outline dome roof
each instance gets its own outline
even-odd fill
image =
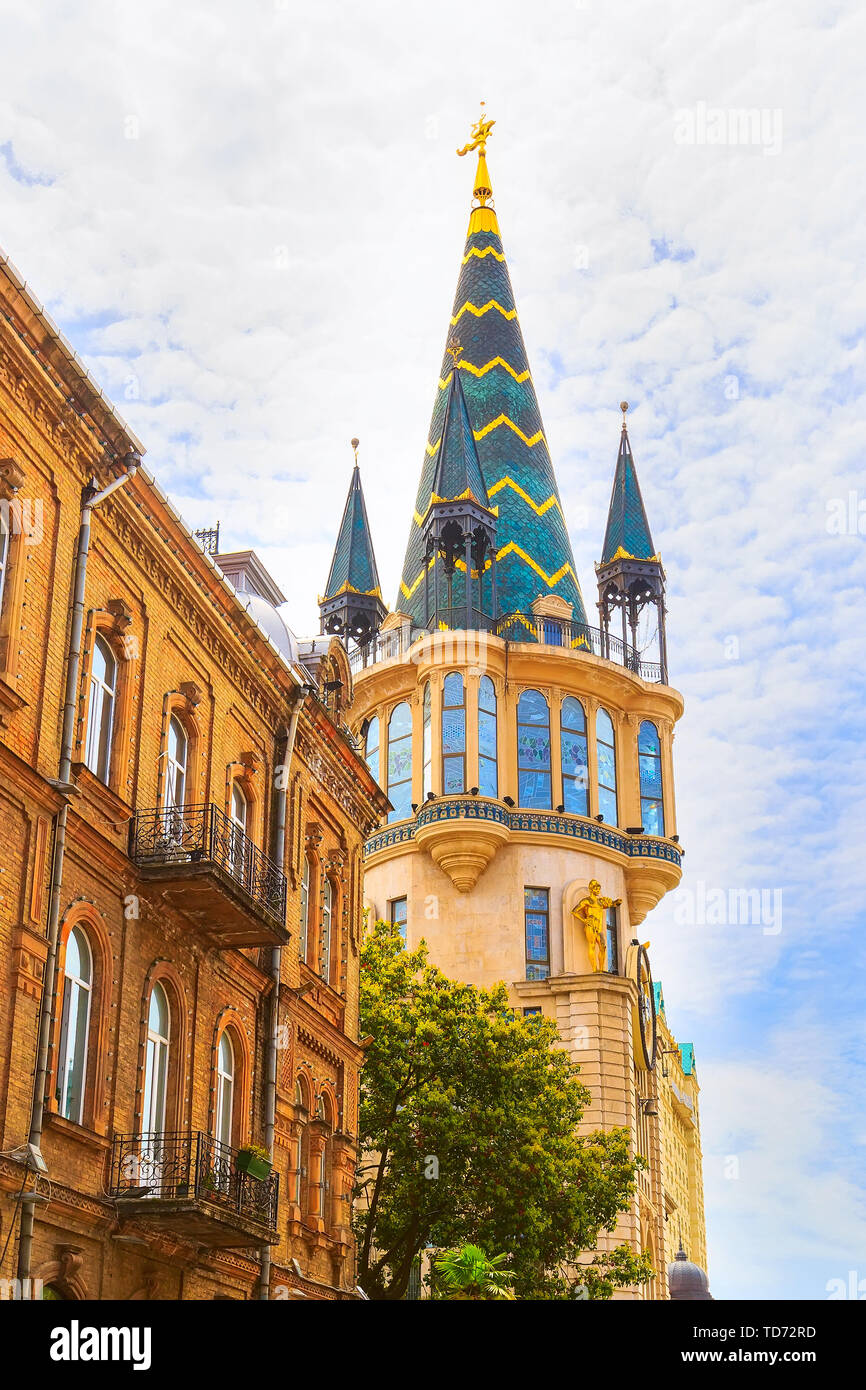
[[[247,591],[237,591],[237,598],[288,662],[295,663],[298,659],[298,644],[295,636],[277,609],[260,595]]]
[[[668,1265],[668,1276],[669,1298],[674,1301],[712,1301],[707,1275],[703,1269],[689,1260],[681,1245],[673,1262]]]

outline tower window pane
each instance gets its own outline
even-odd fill
[[[380,779],[379,775],[380,771],[380,726],[378,717],[374,716],[368,723],[365,744],[365,757],[372,776],[378,783]]]
[[[497,701],[493,681],[487,676],[483,676],[479,682],[478,705],[479,773],[479,791],[482,796],[496,798],[498,793],[497,748]]]
[[[526,956],[526,980],[542,980],[548,978],[550,973],[549,946],[549,889],[528,887],[524,891],[524,901]]]
[[[651,721],[645,721],[640,724],[638,739],[638,754],[641,804],[641,823],[646,833],[661,836],[665,835],[660,738],[656,727]]]
[[[446,676],[443,685],[442,734],[443,780],[443,794],[459,794],[465,791],[466,714],[465,705],[465,689],[462,674],[453,671]]]
[[[387,793],[393,807],[388,818],[390,822],[407,818],[411,815],[412,751],[411,707],[405,702],[395,706],[390,717],[388,729],[388,780]]]
[[[432,789],[432,699],[430,682],[425,683],[423,699],[423,794],[425,798]]]
[[[598,792],[599,800],[599,812],[607,823],[615,826],[618,822],[618,816],[614,729],[609,714],[603,709],[598,710],[596,722]]]
[[[545,697],[536,690],[527,690],[519,697],[517,722],[518,744],[518,800],[521,807],[536,809],[551,809],[551,750],[549,709]]]
[[[563,701],[561,713],[561,762],[563,785],[563,804],[567,812],[587,816],[589,812],[588,795],[588,761],[586,719],[584,708],[580,701],[573,697],[568,697]]]

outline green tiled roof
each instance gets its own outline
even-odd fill
[[[459,369],[454,369],[451,376],[451,384],[433,482],[433,493],[439,501],[453,501],[469,492],[480,505],[488,507],[489,501],[480,465],[477,447],[468,415]]]
[[[325,593],[324,600],[331,599],[348,588],[360,593],[380,595],[380,586],[357,462],[354,467],[349,491],[343,514]]]
[[[396,607],[424,624],[424,556],[422,528],[433,495],[454,362],[446,349],[459,346],[460,387],[490,507],[497,511],[497,580],[500,613],[526,612],[537,595],[556,593],[572,605],[575,622],[586,622],[567,529],[532,380],[495,212],[489,205],[472,210],[449,328]],[[454,607],[461,604],[462,574],[455,573]]]
[[[621,550],[631,557],[638,559],[651,559],[655,553],[638,481],[626,426],[623,427],[610,503],[601,563],[606,564]]]

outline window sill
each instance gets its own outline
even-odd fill
[[[72,1121],[62,1116],[58,1111],[53,1110],[46,1113],[45,1123],[58,1132],[82,1144],[95,1150],[107,1151],[110,1147],[110,1140],[103,1134],[98,1133],[87,1126]]]

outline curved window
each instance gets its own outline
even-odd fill
[[[166,761],[165,801],[167,808],[179,808],[185,805],[188,753],[188,739],[185,730],[177,717],[173,716],[169,721]]]
[[[303,866],[300,901],[300,923],[299,946],[299,958],[306,962],[307,956],[309,912],[310,872],[310,860],[305,856]]]
[[[519,698],[517,718],[518,750],[518,801],[520,806],[535,809],[551,809],[551,748],[549,710],[545,697],[539,691],[527,690]]]
[[[380,725],[378,716],[374,716],[368,723],[365,740],[365,757],[371,774],[378,784],[379,781],[380,767]]]
[[[142,1114],[142,1134],[161,1134],[165,1127],[166,1103],[170,1038],[170,1012],[168,998],[162,985],[158,982],[153,985],[149,1008]]]
[[[563,700],[561,711],[561,764],[563,787],[563,802],[566,812],[585,816],[589,815],[588,794],[588,762],[586,717],[582,703],[578,699],[569,696]]]
[[[656,727],[651,721],[645,721],[640,724],[638,739],[638,751],[641,809],[641,823],[646,833],[661,836],[665,835],[660,738]]]
[[[63,995],[56,1094],[61,1116],[78,1124],[82,1123],[92,982],[92,958],[87,938],[80,928],[74,926],[67,940],[64,964]]]
[[[323,891],[321,938],[321,975],[327,981],[330,976],[331,948],[333,904],[333,890],[330,880],[325,877]]]
[[[443,684],[442,732],[443,795],[464,793],[465,789],[466,716],[465,703],[465,689],[462,675],[458,672],[452,672],[445,676]]]
[[[410,705],[404,702],[396,706],[391,714],[388,727],[388,780],[387,793],[393,807],[388,818],[390,822],[408,818],[411,814],[412,778],[412,726]]]
[[[615,826],[618,822],[615,747],[615,737],[613,725],[609,715],[603,708],[597,711],[596,726],[599,812],[605,822]]]
[[[429,681],[425,684],[423,698],[423,794],[424,799],[432,789],[432,705],[431,686]]]
[[[85,762],[89,770],[102,781],[107,781],[110,764],[111,738],[113,729],[117,668],[116,660],[108,644],[101,636],[96,635],[91,668]]]
[[[235,1076],[235,1064],[234,1051],[229,1032],[225,1029],[220,1038],[217,1059],[217,1085],[215,1119],[215,1137],[219,1143],[230,1146],[232,1142]]]
[[[494,684],[489,676],[481,676],[478,691],[479,792],[482,796],[494,798],[498,796],[497,752],[497,702]]]

